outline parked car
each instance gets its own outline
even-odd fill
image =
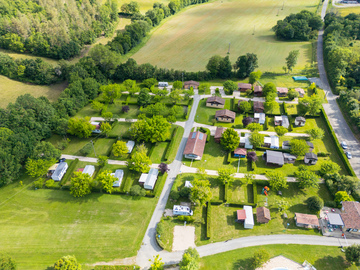
[[[342,140],[341,145],[343,149],[347,149],[348,147],[346,142],[344,140],[343,142]]]
[[[59,161],[59,163],[67,161],[66,160],[66,158],[60,158]]]
[[[345,154],[349,160],[350,159],[352,158],[351,152],[345,152]]]

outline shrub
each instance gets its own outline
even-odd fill
[[[269,126],[269,119],[266,115],[264,126],[263,127],[264,131],[268,130]]]
[[[311,197],[310,197],[306,200],[307,206],[308,207],[310,211],[317,212],[321,210],[323,208],[324,204],[323,200],[319,197],[317,196],[313,196]]]
[[[35,189],[41,189],[43,186],[44,180],[42,178],[38,179],[39,180],[33,182],[33,185]]]
[[[270,255],[268,251],[264,249],[260,249],[256,251],[255,250],[254,256],[252,258],[252,267],[255,269],[260,267],[264,264],[270,260]]]
[[[133,196],[139,196],[144,197],[146,194],[145,188],[144,190],[141,186],[137,185],[135,185],[131,187],[130,190],[130,194]]]
[[[179,192],[175,191],[176,190],[171,190],[170,194],[169,195],[170,199],[174,201],[177,201],[178,200],[180,196]]]
[[[91,153],[92,149],[93,151],[92,145],[93,144],[89,143],[87,144],[79,151],[81,155],[86,156]]]
[[[252,161],[251,164],[251,171],[257,170],[256,169],[256,162]]]
[[[187,221],[185,222],[190,223],[194,222],[194,218],[191,216],[178,216],[178,220],[181,221]]]
[[[191,189],[187,187],[183,187],[183,189],[182,187],[179,193],[180,197],[186,198],[190,198],[189,197],[191,190]]]
[[[326,201],[325,204],[325,206],[332,208],[336,208],[337,207],[337,203],[334,201]]]
[[[210,232],[211,224],[211,204],[209,201],[207,204],[207,209],[206,226],[206,235],[207,239],[210,239],[211,237],[211,230]]]
[[[331,153],[325,152],[318,152],[317,155],[319,157],[326,157],[330,156]]]
[[[51,179],[50,179],[46,181],[45,185],[47,188],[51,188],[55,185],[55,181]]]

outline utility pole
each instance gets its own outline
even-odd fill
[[[230,45],[231,43],[229,41],[229,46],[227,54],[229,55],[230,53]]]
[[[91,142],[94,152],[95,158],[96,156],[96,154],[93,141],[91,139],[90,143]]]

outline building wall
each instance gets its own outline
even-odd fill
[[[207,105],[205,106],[209,107],[220,108],[224,108],[224,105],[223,105],[216,103],[209,103],[211,102],[205,104]]]
[[[201,160],[202,156],[197,156],[195,157],[191,155],[185,155],[185,158],[189,159],[200,160]]]
[[[233,119],[226,117],[217,117],[216,120],[220,122],[227,122],[231,123],[234,122],[234,119]]]

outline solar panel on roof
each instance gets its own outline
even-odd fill
[[[196,133],[194,131],[192,134],[192,137],[190,138],[194,139],[196,137]]]
[[[203,135],[205,134],[201,133],[199,135],[199,139],[202,140],[203,139]]]

